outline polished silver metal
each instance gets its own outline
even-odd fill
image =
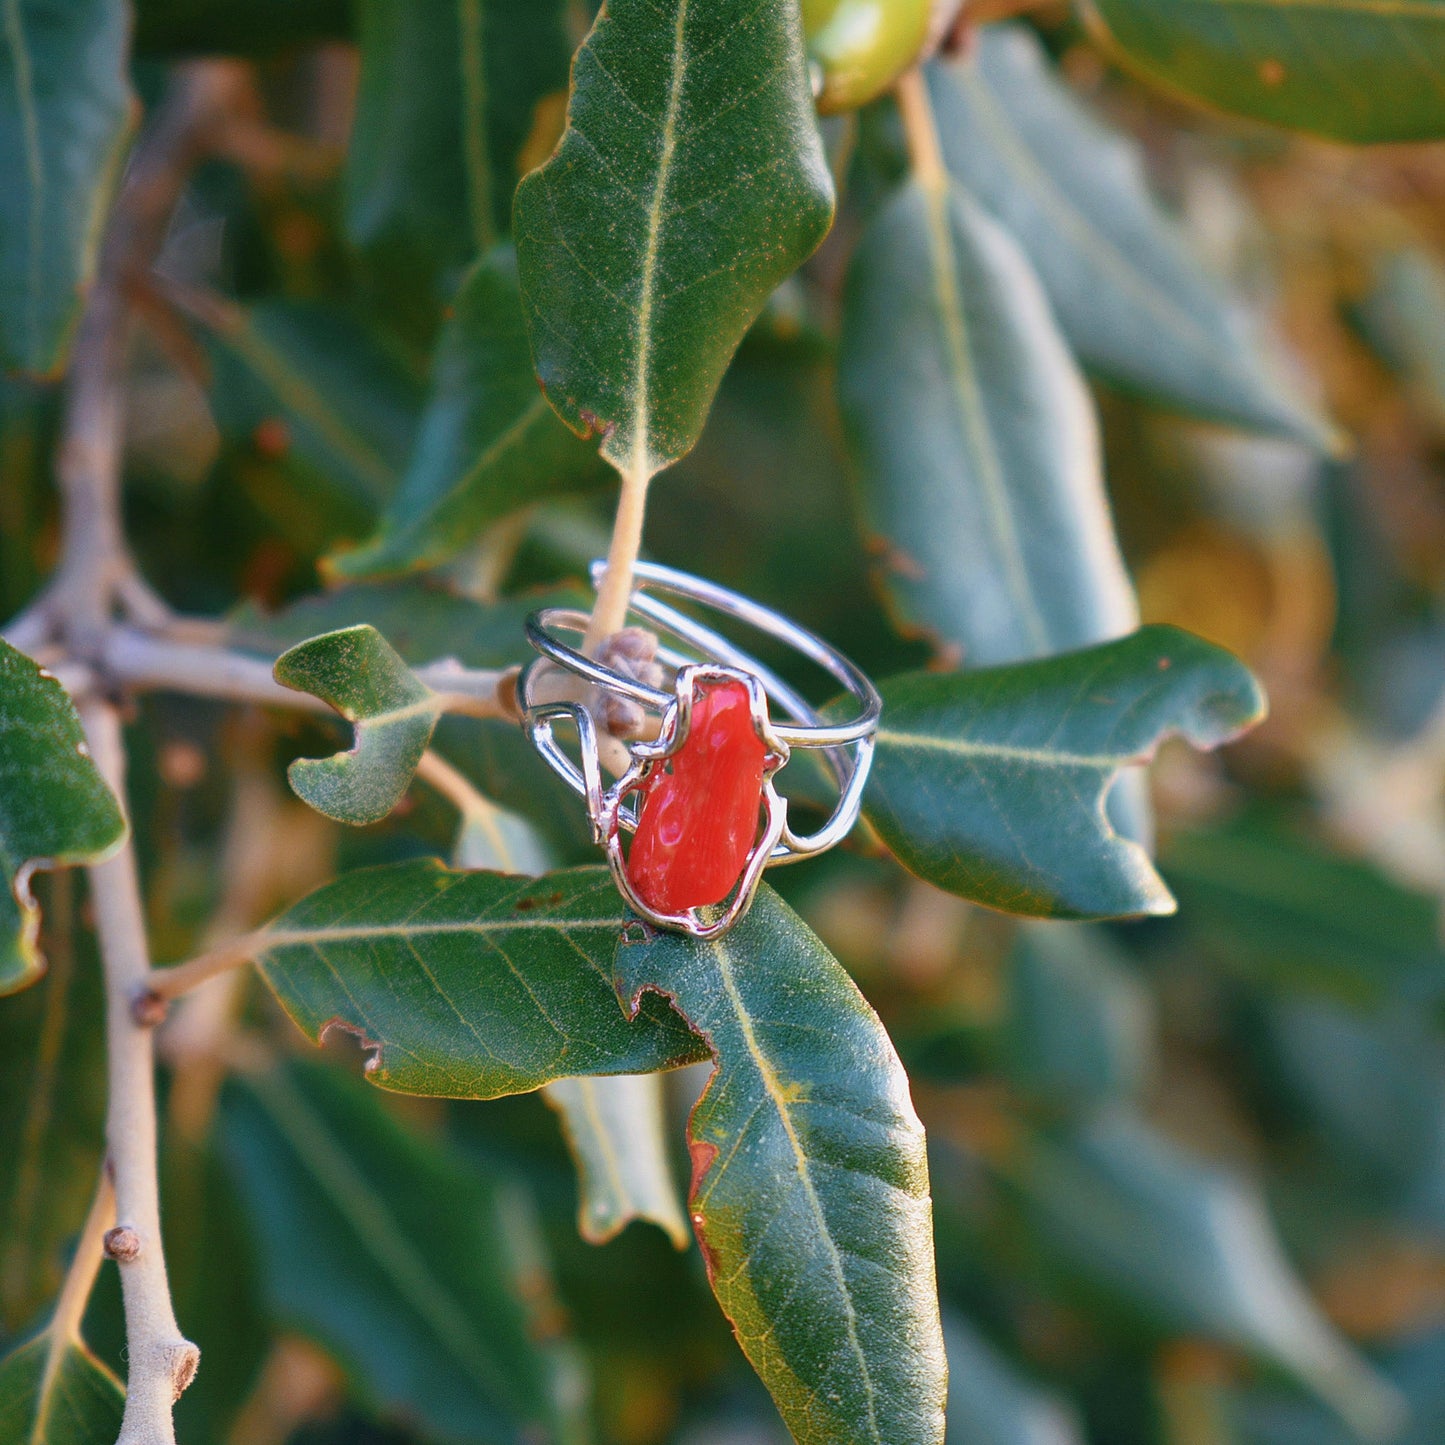
[[[594,840],[605,848],[618,887],[639,915],[658,926],[709,939],[727,931],[747,910],[765,867],[795,861],[835,846],[857,823],[882,703],[867,675],[815,634],[762,605],[709,581],[653,564],[637,564],[629,611],[659,636],[657,660],[672,681],[671,689],[653,686],[588,657],[556,634],[585,632],[588,614],[574,609],[543,608],[526,619],[526,636],[538,654],[518,684],[525,728],[544,760],[585,801]],[[686,739],[697,684],[726,679],[747,686],[755,728],[768,749],[760,832],[737,887],[718,913],[695,909],[680,915],[659,914],[636,896],[627,878],[620,834],[635,831],[639,813],[628,801],[662,760],[674,754]],[[829,674],[857,704],[854,717],[837,722],[825,717],[783,678],[711,627],[650,594],[655,591],[690,601],[781,641]],[[799,835],[788,825],[786,800],[775,789],[772,777],[796,748],[816,751],[840,793],[828,822],[812,834]],[[604,789],[597,704],[608,695],[627,699],[655,718],[655,737],[626,743],[628,762],[615,784]],[[556,738],[556,723],[566,720],[577,733],[577,762]],[[589,684],[576,699],[559,695],[559,670]],[[591,566],[595,587],[606,563]]]

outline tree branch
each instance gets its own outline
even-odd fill
[[[117,1228],[110,1251],[120,1267],[124,1298],[128,1365],[126,1413],[117,1445],[175,1445],[172,1405],[195,1375],[200,1351],[180,1334],[171,1299],[162,1245],[157,1168],[157,1130],[154,1081],[153,1034],[134,1020],[131,1002],[149,975],[148,950],[134,847],[129,839],[114,857],[88,869],[105,979],[109,1086],[106,1132],[115,1188]],[[117,796],[124,798],[125,764],[119,715],[111,704],[92,699],[81,704],[81,717],[96,765]]]

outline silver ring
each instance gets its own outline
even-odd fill
[[[660,927],[707,939],[724,933],[748,910],[764,868],[812,856],[837,844],[857,824],[882,704],[868,676],[815,634],[766,607],[714,583],[659,565],[637,564],[628,611],[658,637],[655,676],[650,681],[585,655],[556,634],[585,632],[589,615],[569,608],[543,608],[526,619],[526,636],[538,655],[518,683],[524,727],[544,760],[585,802],[595,842],[603,846],[619,889],[639,916]],[[628,800],[657,784],[657,774],[685,749],[697,697],[729,682],[746,688],[752,725],[764,748],[758,831],[731,893],[719,904],[663,910],[640,897],[629,873],[621,835],[637,831],[643,809]],[[713,628],[651,594],[662,593],[697,604],[781,642],[819,667],[858,704],[851,719],[834,723],[773,670]],[[797,749],[815,751],[839,796],[824,826],[802,836],[789,826],[787,801],[775,788],[773,778]],[[636,739],[625,743],[627,757],[615,784],[603,786],[603,734],[596,717],[614,698],[630,706]],[[555,724],[565,720],[576,733],[577,760],[559,742]],[[590,569],[596,587],[607,565],[599,560]]]

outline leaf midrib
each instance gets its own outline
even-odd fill
[[[484,937],[492,933],[523,931],[570,932],[621,929],[634,920],[626,916],[614,918],[555,918],[459,921],[442,921],[426,924],[411,923],[323,927],[315,929],[279,929],[265,932],[258,941],[263,954],[280,948],[352,941],[363,941],[386,937],[414,938],[431,934],[458,934]]]
[[[883,1445],[877,1418],[875,1398],[876,1392],[858,1331],[858,1321],[841,1259],[812,1179],[807,1156],[791,1117],[785,1093],[770,1060],[763,1051],[753,1028],[751,1015],[737,987],[726,945],[717,942],[713,947],[720,979],[763,1087],[773,1105],[793,1153],[797,1174],[817,1226],[817,1237],[825,1249],[843,1307],[850,1346],[855,1356],[866,1397],[871,1438],[879,1445]]]
[[[986,743],[964,738],[947,738],[918,733],[907,733],[881,728],[876,735],[877,742],[894,748],[942,752],[972,759],[985,758],[1024,762],[1045,767],[1076,767],[1114,770],[1134,760],[1134,754],[1104,755],[1090,755],[993,743]]]

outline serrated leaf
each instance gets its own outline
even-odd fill
[[[483,605],[429,581],[410,579],[386,583],[356,585],[304,598],[277,614],[263,617],[250,608],[241,610],[232,621],[231,644],[272,657],[289,646],[343,626],[373,624],[411,666],[450,656],[473,668],[505,668],[524,660],[531,653],[523,631],[526,616],[538,606],[588,606],[588,596],[579,590],[559,589]],[[595,857],[583,813],[570,789],[543,764],[520,728],[508,725],[478,726],[473,718],[442,718],[435,737],[435,748],[478,783],[488,797],[529,820],[542,831],[550,845],[567,851],[563,859]]]
[[[864,811],[906,868],[950,892],[1008,912],[1067,918],[1099,918],[1171,912],[1175,903],[1143,848],[1115,833],[1104,812],[1107,793],[1121,769],[1147,760],[1164,737],[1178,733],[1199,748],[1217,747],[1259,721],[1266,709],[1262,692],[1248,670],[1229,653],[1177,629],[1151,625],[1113,643],[1037,661],[961,674],[907,674],[882,683],[884,710]]]
[[[1082,1445],[1083,1437],[1074,1410],[1052,1393],[1026,1379],[976,1331],[956,1316],[944,1318],[949,1370],[947,1418],[949,1445]]]
[[[402,798],[428,745],[443,708],[442,699],[418,679],[375,628],[363,625],[318,636],[283,653],[274,664],[275,678],[285,686],[321,697],[355,726],[354,748],[326,759],[298,759],[288,766],[288,779],[295,793],[320,813],[343,823],[362,825],[385,818]]]
[[[689,1206],[715,1294],[799,1445],[870,1441],[877,1445],[939,1445],[943,1438],[946,1366],[935,1291],[931,1210],[923,1130],[913,1110],[906,1075],[877,1016],[819,939],[766,885],[743,920],[719,940],[703,942],[672,934],[624,942],[617,954],[618,990],[636,1007],[659,991],[708,1039],[717,1067],[688,1124],[694,1174]]]
[[[1140,0],[1081,0],[1083,14],[1095,35],[1132,70],[1165,90],[1239,115],[1338,140],[1359,143],[1434,139],[1445,135],[1445,5],[1436,0]]]
[[[486,526],[536,500],[584,487],[601,473],[595,452],[561,425],[536,385],[517,285],[515,260],[509,247],[502,247],[478,264],[463,282],[438,345],[430,397],[404,481],[384,513],[380,532],[360,549],[331,556],[326,565],[337,577],[359,578],[420,569],[445,562],[476,540]]]
[[[417,1420],[444,1439],[514,1445],[559,1438],[553,1368],[543,1327],[510,1271],[509,1221],[499,1185],[402,1127],[364,1085],[325,1065],[294,1063],[235,1079],[223,1095],[220,1132],[254,1228],[267,1287],[279,1315],[334,1350],[362,1395]]]
[[[1115,538],[1103,486],[1100,442],[1091,399],[1053,320],[1042,290],[1015,242],[959,188],[909,182],[870,225],[849,270],[839,365],[840,399],[859,469],[868,527],[877,537],[888,587],[906,626],[925,631],[974,665],[1006,662],[1086,645],[1130,630],[1138,614]]]
[[[602,433],[602,455],[624,472],[646,477],[683,455],[695,444],[726,365],[771,292],[821,241],[832,219],[832,184],[813,120],[796,4],[787,0],[611,0],[575,58],[567,129],[552,159],[521,182],[515,201],[515,228],[523,294],[537,371],[558,414],[579,434]]]
[[[1064,336],[1085,366],[1131,391],[1195,415],[1280,435],[1320,448],[1330,445],[1329,429],[1285,384],[1241,307],[1192,252],[1182,230],[1151,195],[1139,147],[1110,127],[1060,79],[1034,32],[1019,25],[985,26],[968,61],[929,66],[930,88],[947,165],[977,199],[1002,221],[1027,253],[1046,291]]]
[[[103,996],[94,959],[76,957],[70,940],[71,908],[52,893],[48,925],[53,941],[47,977],[22,996],[0,1002],[0,1160],[6,1161],[0,1173],[0,1336],[28,1329],[62,1282],[65,1249],[82,1225],[104,1149],[106,1075]]]
[[[544,1097],[562,1119],[567,1142],[579,1172],[578,1232],[590,1243],[603,1244],[618,1236],[634,1219],[656,1223],[679,1249],[687,1245],[688,1228],[668,1161],[663,1132],[663,1095],[656,1075],[621,1075],[613,1077],[560,1078],[544,1087]]]
[[[1401,1422],[1402,1403],[1394,1390],[1329,1325],[1290,1267],[1257,1190],[1247,1180],[1189,1157],[1126,1111],[1104,1111],[1058,1142],[1036,1135],[1005,1166],[1005,1174],[1020,1191],[1026,1216],[1051,1257],[1070,1273],[1112,1294],[1158,1330],[1202,1334],[1243,1350],[1288,1372],[1320,1395],[1366,1439],[1386,1439]]]
[[[118,1379],[76,1338],[60,1337],[46,1331],[0,1360],[0,1445],[112,1445],[119,1434],[124,1406],[124,1391]]]
[[[45,966],[37,948],[40,913],[29,888],[33,871],[101,860],[125,837],[126,825],[118,803],[91,760],[77,714],[61,684],[30,659],[0,639],[0,868],[5,884],[0,890],[0,996],[32,983]]]
[[[132,103],[127,73],[129,10],[123,0],[69,0],[60,6],[40,0],[7,0],[0,42],[0,358],[6,366],[47,374],[61,366],[85,288],[92,277],[105,210],[128,133]]]
[[[314,1041],[334,1026],[357,1032],[375,1052],[368,1076],[385,1089],[460,1098],[488,1098],[535,1089],[554,1079],[585,1074],[640,1073],[669,1069],[707,1057],[705,1047],[661,1000],[651,999],[635,1022],[624,1015],[611,984],[611,963],[618,936],[630,919],[605,868],[593,866],[527,879],[480,872],[457,873],[427,860],[352,872],[314,892],[268,927],[255,960],[292,1020]]]
[[[530,0],[525,4],[480,0],[365,0],[358,6],[358,37],[361,59],[356,118],[345,174],[347,231],[356,245],[382,253],[395,267],[422,262],[441,268],[465,266],[489,248],[498,230],[509,229],[520,153],[531,131],[538,101],[566,87],[570,55],[561,0]]]

